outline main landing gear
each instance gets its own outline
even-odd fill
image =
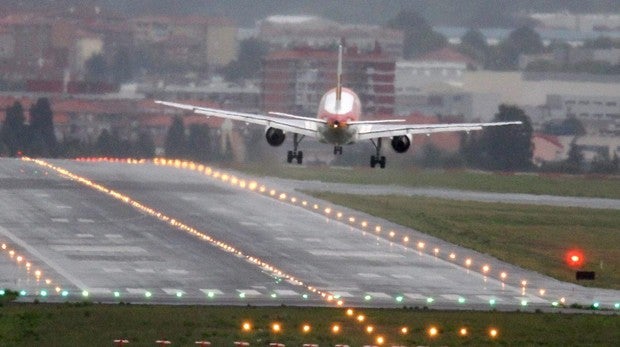
[[[370,140],[374,146],[376,150],[376,155],[371,156],[370,161],[370,166],[374,169],[378,163],[382,169],[384,169],[386,164],[386,160],[385,156],[381,156],[382,138],[378,138],[376,144],[374,140]]]
[[[305,135],[300,136],[296,133],[294,133],[293,142],[294,148],[292,151],[288,151],[287,156],[287,161],[288,163],[292,163],[294,159],[296,160],[297,164],[302,164],[303,160],[303,152],[298,150],[297,151],[299,143],[304,139]]]
[[[342,147],[343,146],[334,146],[333,154],[336,155],[342,155],[343,150]]]

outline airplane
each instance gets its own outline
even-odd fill
[[[375,120],[361,120],[362,110],[360,99],[357,94],[349,88],[343,87],[342,78],[342,67],[343,45],[338,48],[337,79],[336,87],[331,89],[324,94],[320,101],[316,118],[302,116],[279,112],[268,112],[268,115],[245,113],[158,100],[154,103],[189,111],[207,116],[211,116],[246,122],[265,126],[265,136],[268,143],[272,146],[281,146],[286,138],[286,133],[293,133],[293,150],[287,152],[287,162],[292,163],[294,159],[300,165],[303,161],[303,152],[298,150],[300,142],[306,137],[315,138],[320,142],[332,145],[334,155],[342,154],[342,146],[355,143],[364,140],[370,140],[374,146],[376,151],[370,158],[370,167],[375,168],[377,164],[384,169],[386,165],[386,158],[382,154],[382,138],[391,138],[391,147],[398,153],[405,153],[409,148],[414,134],[424,134],[429,135],[433,133],[462,131],[467,132],[484,129],[484,127],[513,125],[523,124],[519,121],[476,123],[431,124],[397,124],[407,121],[403,119]]]

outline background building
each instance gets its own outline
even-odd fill
[[[267,55],[263,64],[262,91],[262,106],[264,110],[292,113],[309,116],[314,116],[317,111],[317,107],[323,94],[336,85],[337,49],[329,49],[321,50],[306,48],[302,49],[273,52]],[[361,100],[363,113],[371,118],[375,115],[386,114],[390,115],[394,114],[394,103],[395,99],[394,82],[395,62],[393,58],[378,51],[363,53],[354,48],[348,47],[345,51],[343,59],[343,85],[354,90],[359,96]]]

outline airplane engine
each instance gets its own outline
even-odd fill
[[[394,150],[398,153],[402,153],[406,152],[409,148],[411,144],[411,140],[410,135],[404,135],[400,136],[394,136],[391,141],[391,145]]]
[[[265,136],[268,143],[272,146],[279,146],[283,143],[285,139],[285,135],[283,131],[280,129],[269,127],[266,131]]]

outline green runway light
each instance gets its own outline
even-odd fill
[[[372,299],[373,298],[369,295],[367,295],[363,298],[367,301],[368,301]]]
[[[494,299],[490,299],[489,302],[490,305],[493,306],[496,304],[496,300]]]
[[[44,296],[43,297],[47,296],[47,291],[43,290],[40,291],[40,296]]]
[[[398,296],[395,298],[398,303],[399,301],[399,303],[403,301],[403,297],[402,296]]]
[[[598,309],[600,307],[600,303],[598,302],[594,302],[592,306],[593,309]]]
[[[552,306],[556,307],[560,304],[556,301],[553,301],[552,304]]]
[[[239,294],[240,299],[241,298],[245,298],[245,292],[244,294],[243,292]]]
[[[428,297],[426,301],[428,302],[426,303],[430,303],[429,304],[434,302],[434,299],[432,297]]]
[[[308,294],[303,294],[302,297],[304,299],[308,299]]]
[[[272,293],[271,296],[271,298],[275,298],[278,296],[274,293]]]
[[[151,292],[147,291],[146,291],[144,295],[146,296],[144,297],[150,298],[152,296]]]
[[[341,295],[334,295],[335,300],[336,299],[340,299],[341,297]]]
[[[0,290],[0,296],[4,296],[5,294],[5,290]]]
[[[67,297],[69,293],[67,292],[69,291],[64,290],[63,292],[62,290],[61,296],[66,297]]]
[[[19,295],[22,296],[26,296],[27,294],[28,293],[24,290],[23,290],[19,292]]]
[[[181,298],[183,294],[182,292],[177,292],[176,295],[178,298]]]
[[[614,308],[616,309],[620,309],[620,303],[615,303]]]
[[[215,294],[213,293],[215,292],[211,292],[211,291],[207,293],[207,295],[209,298],[213,298]]]
[[[465,303],[465,298],[461,297],[458,298],[458,303],[461,304]]]
[[[113,294],[115,298],[116,298],[120,297],[120,293],[121,292],[115,291]]]
[[[527,306],[528,303],[527,300],[522,300],[521,302],[521,306]]]
[[[83,292],[82,290],[82,295],[83,297],[87,297],[89,296],[89,292],[85,290]]]

